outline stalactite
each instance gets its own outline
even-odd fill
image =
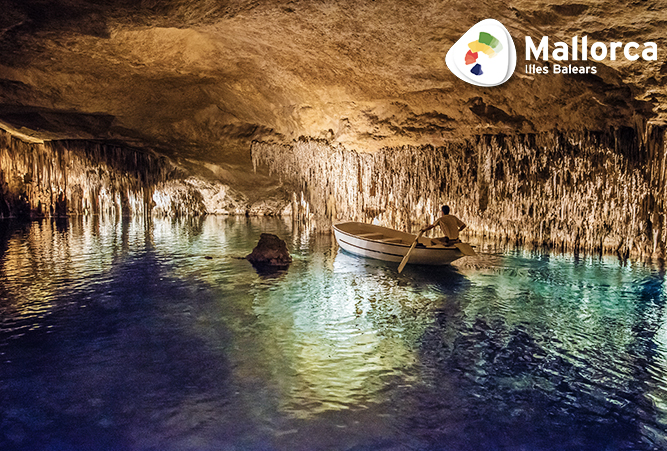
[[[95,214],[122,215],[143,214],[152,208],[152,193],[155,186],[167,179],[175,167],[168,161],[151,153],[93,142],[65,141],[38,143],[26,143],[0,130],[0,217],[29,217],[62,216],[70,214]]]
[[[189,177],[184,180],[171,180],[158,184],[154,191],[152,196],[154,204],[153,214],[160,216],[199,216],[208,214],[229,215],[247,215],[249,209],[246,198],[241,194],[234,191],[227,185],[205,181],[196,177]],[[260,208],[256,206],[257,214],[265,213]]]
[[[207,214],[232,215],[277,215],[284,212],[287,202],[281,199],[266,199],[250,202],[245,195],[218,181],[193,176],[184,178],[184,173],[165,157],[146,151],[88,141],[57,141],[41,143],[25,143],[0,129],[0,217],[39,217],[93,214],[125,216],[151,214],[163,216],[195,216]]]
[[[633,254],[663,256],[667,239],[665,203],[667,156],[664,127],[650,124],[644,133],[638,133],[629,127],[605,132],[557,132],[521,135],[484,135],[470,141],[449,144],[443,147],[405,147],[361,154],[319,141],[301,140],[290,146],[254,142],[252,146],[253,165],[265,164],[283,178],[295,181],[308,206],[293,202],[293,211],[334,220],[372,221],[391,227],[413,231],[434,219],[441,204],[446,203],[467,223],[472,233],[494,237],[512,242],[551,247],[559,250],[594,252],[616,251],[623,255]]]

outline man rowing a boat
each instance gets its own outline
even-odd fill
[[[450,208],[446,205],[441,206],[441,216],[432,224],[421,229],[422,233],[430,230],[439,225],[444,235],[443,237],[433,238],[433,240],[446,246],[460,242],[459,237],[459,232],[463,230],[466,226],[458,217],[449,214]]]

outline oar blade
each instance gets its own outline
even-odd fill
[[[453,245],[460,250],[465,256],[474,256],[477,254],[474,250],[469,244],[465,243],[457,243]]]
[[[421,231],[420,231],[410,248],[406,254],[403,258],[398,268],[398,272],[401,273],[408,261],[410,254],[417,244],[419,239],[422,235],[425,232]]]
[[[398,272],[401,273],[408,261],[410,253],[411,253],[414,248],[416,244],[416,241],[410,248],[406,254],[403,258],[398,268]]]

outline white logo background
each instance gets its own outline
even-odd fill
[[[497,86],[508,80],[514,72],[516,65],[516,49],[513,41],[507,29],[499,22],[493,19],[486,19],[472,26],[447,52],[445,61],[451,72],[464,81],[479,86]],[[503,48],[501,52],[490,58],[485,54],[479,51],[476,63],[465,65],[465,56],[469,49],[468,44],[479,39],[479,34],[483,31],[489,33],[499,40]],[[482,67],[482,75],[474,75],[471,70],[478,62]]]

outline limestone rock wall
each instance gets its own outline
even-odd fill
[[[648,125],[641,133],[632,128],[612,129],[605,132],[582,131],[578,132],[480,136],[474,139],[435,148],[430,146],[387,149],[373,153],[359,153],[329,146],[326,142],[301,140],[290,146],[254,142],[252,146],[252,157],[255,165],[265,164],[285,179],[295,181],[297,188],[293,204],[294,212],[308,218],[326,217],[333,221],[349,220],[373,222],[413,232],[434,219],[441,204],[446,203],[469,227],[469,232],[524,244],[542,245],[563,250],[663,256],[667,239],[665,207],[666,167],[665,126]]]
[[[0,130],[0,217],[27,217],[62,216],[70,214],[142,214],[151,201],[152,187],[166,179],[173,167],[167,160],[151,154],[110,145],[91,142],[61,141],[38,143],[28,143],[14,137],[8,133]]]
[[[286,202],[260,203],[251,204],[243,195],[221,182],[196,176],[188,176],[169,159],[146,151],[88,141],[49,141],[41,143],[27,143],[0,129],[0,218],[16,217],[29,218],[90,214],[99,214],[124,216],[150,214],[165,216],[189,216],[209,214],[280,214],[285,207]]]
[[[232,191],[227,185],[205,181],[195,177],[189,177],[184,180],[169,180],[157,186],[153,193],[153,208],[152,213],[159,216],[198,216],[207,214],[230,215],[244,215],[248,209],[247,204],[241,195]]]

